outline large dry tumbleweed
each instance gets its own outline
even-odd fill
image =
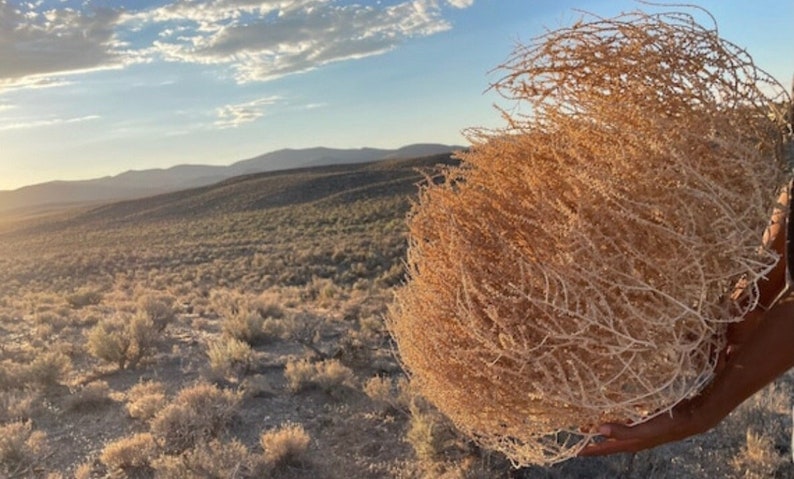
[[[475,131],[472,150],[462,154],[462,166],[446,170],[444,181],[426,184],[410,215],[409,280],[399,291],[389,322],[403,362],[417,388],[464,431],[484,446],[504,452],[517,465],[554,463],[572,457],[592,439],[591,427],[609,420],[639,422],[665,412],[684,399],[693,396],[711,379],[728,323],[739,320],[756,299],[755,280],[766,274],[779,257],[759,244],[787,175],[782,155],[783,138],[781,109],[788,100],[784,88],[756,67],[746,53],[685,13],[648,14],[636,12],[609,19],[589,17],[569,28],[553,31],[520,48],[502,68],[506,74],[493,88],[519,102],[517,109],[504,112],[509,125],[502,130]],[[730,296],[740,279],[750,285],[739,299]]]

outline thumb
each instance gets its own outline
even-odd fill
[[[636,436],[636,434],[632,434],[632,427],[620,424],[614,423],[608,423],[600,426],[598,429],[599,434],[604,437],[612,439],[621,439],[632,438]]]

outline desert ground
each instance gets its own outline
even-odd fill
[[[783,478],[794,477],[791,444],[791,373],[752,397],[709,434],[634,455],[574,459],[554,466],[516,469],[501,455],[480,449],[411,390],[385,325],[394,289],[403,280],[406,239],[404,219],[419,183],[433,178],[439,164],[452,163],[448,156],[296,170],[240,177],[207,187],[100,206],[4,215],[0,225],[0,478],[249,478]]]

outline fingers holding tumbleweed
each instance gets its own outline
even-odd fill
[[[447,172],[447,181],[424,185],[409,218],[408,281],[398,292],[389,323],[403,362],[419,391],[481,445],[502,451],[517,464],[550,464],[577,455],[596,435],[581,432],[582,424],[639,423],[652,416],[661,417],[683,400],[697,394],[712,377],[726,343],[726,325],[739,320],[755,304],[758,288],[746,287],[741,297],[723,300],[741,277],[751,284],[771,270],[779,255],[758,245],[775,203],[775,188],[784,182],[778,103],[759,88],[759,79],[786,93],[753,65],[746,53],[682,13],[650,15],[635,12],[612,19],[597,18],[551,33],[516,51],[495,89],[524,103],[501,131],[474,130],[471,150],[461,154],[462,167]]]

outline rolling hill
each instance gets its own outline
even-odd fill
[[[10,191],[0,191],[0,213],[27,213],[61,209],[81,205],[87,205],[143,197],[213,184],[240,175],[304,167],[367,162],[383,159],[411,158],[452,152],[462,147],[434,144],[415,144],[393,150],[369,148],[353,149],[342,149],[320,148],[278,150],[226,166],[196,165],[179,165],[165,169],[152,169],[137,171],[128,171],[115,176],[79,181],[54,181],[25,187]]]

